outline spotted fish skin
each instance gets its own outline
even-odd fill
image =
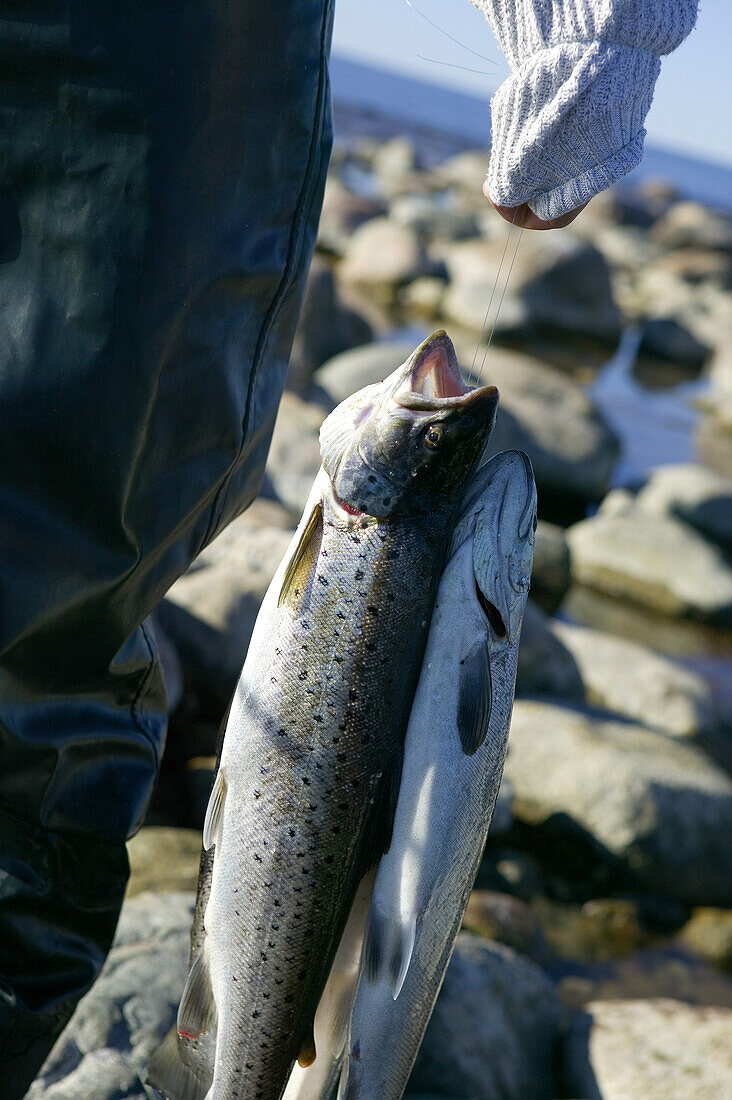
[[[452,553],[440,581],[423,664],[406,735],[402,778],[390,848],[379,864],[365,935],[361,975],[351,1017],[348,1064],[339,1095],[342,1100],[399,1100],[405,1088],[445,972],[482,855],[503,769],[513,700],[521,622],[529,587],[536,517],[535,485],[528,457],[511,450],[497,455],[478,473],[478,486],[456,528]]]
[[[398,787],[404,734],[421,662],[439,574],[466,481],[492,428],[498,398],[494,388],[465,389],[449,338],[442,331],[429,339],[382,384],[359,392],[332,413],[321,430],[322,465],[297,532],[263,602],[229,716],[218,775],[204,829],[204,843],[215,851],[202,941],[181,1002],[177,1028],[183,1035],[216,1042],[211,1088],[195,1087],[184,1100],[281,1100],[295,1059],[312,1059],[314,1018],[360,882],[387,846]]]

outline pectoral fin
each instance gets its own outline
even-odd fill
[[[460,670],[457,725],[463,752],[467,755],[473,755],[484,742],[488,726],[492,703],[492,691],[488,648],[484,637],[479,642],[461,663]]]
[[[367,981],[374,983],[380,980],[387,980],[390,986],[393,1000],[397,999],[404,983],[411,960],[415,941],[416,927],[416,918],[412,914],[396,919],[386,916],[376,905],[372,905],[369,914],[364,938],[363,957],[363,971]]]
[[[322,503],[318,500],[315,504],[285,570],[278,601],[278,606],[291,602],[299,597],[305,589],[317,559],[322,528]]]
[[[150,1060],[147,1071],[147,1083],[166,1096],[175,1097],[175,1100],[206,1100],[211,1084],[210,1076],[206,1081],[201,1080],[181,1059],[178,1047],[178,1036],[176,1028],[172,1028],[159,1048]]]
[[[220,842],[220,837],[223,812],[226,795],[226,783],[222,769],[219,766],[209,800],[204,823],[202,844],[205,851]]]
[[[194,1040],[212,1027],[216,1020],[216,1009],[211,987],[206,946],[205,941],[203,946],[196,956],[188,976],[179,1007],[177,1021],[177,1031],[180,1036]]]

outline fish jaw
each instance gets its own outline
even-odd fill
[[[405,362],[381,383],[359,391],[333,411],[323,424],[320,435],[323,464],[339,502],[352,512],[384,519],[401,514],[445,508],[456,508],[465,482],[482,451],[495,421],[499,393],[494,386],[471,388],[463,380],[453,345],[443,329],[426,339]]]
[[[499,640],[504,637],[510,646],[518,640],[530,583],[537,518],[537,502],[535,482],[530,461],[525,453],[513,450],[499,453],[487,464],[488,479],[483,497],[483,508],[477,520],[473,545],[473,565],[479,598],[487,617],[490,631]]]

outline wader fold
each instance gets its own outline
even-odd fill
[[[10,0],[0,19],[0,1069],[3,1100],[22,1098],[56,1036],[103,963],[114,932],[128,871],[124,840],[140,827],[165,743],[165,699],[153,634],[144,619],[204,545],[252,500],[259,488],[317,227],[331,138],[327,66],[333,0],[164,0],[113,4],[100,0]]]

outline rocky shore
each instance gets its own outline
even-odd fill
[[[570,230],[523,236],[489,350],[477,347],[508,229],[480,195],[487,156],[472,150],[425,170],[411,141],[397,137],[335,149],[318,242],[261,498],[208,547],[155,614],[171,702],[170,731],[161,778],[145,829],[130,843],[132,877],[114,948],[99,982],[85,998],[29,1095],[34,1100],[144,1100],[144,1063],[172,1022],[184,980],[202,826],[221,720],[243,662],[259,603],[288,542],[319,463],[318,430],[323,417],[345,396],[391,371],[432,328],[447,327],[464,363],[501,389],[501,408],[490,451],[519,446],[531,455],[538,485],[540,514],[531,597],[524,624],[514,716],[502,794],[465,923],[408,1089],[414,1100],[718,1100],[732,1093],[732,559],[732,222],[725,215],[682,200],[664,183],[597,197]],[[599,385],[624,333],[635,334],[617,400]],[[675,415],[686,426],[677,460],[660,462],[653,441]],[[632,429],[634,453],[646,456],[617,483]]]

